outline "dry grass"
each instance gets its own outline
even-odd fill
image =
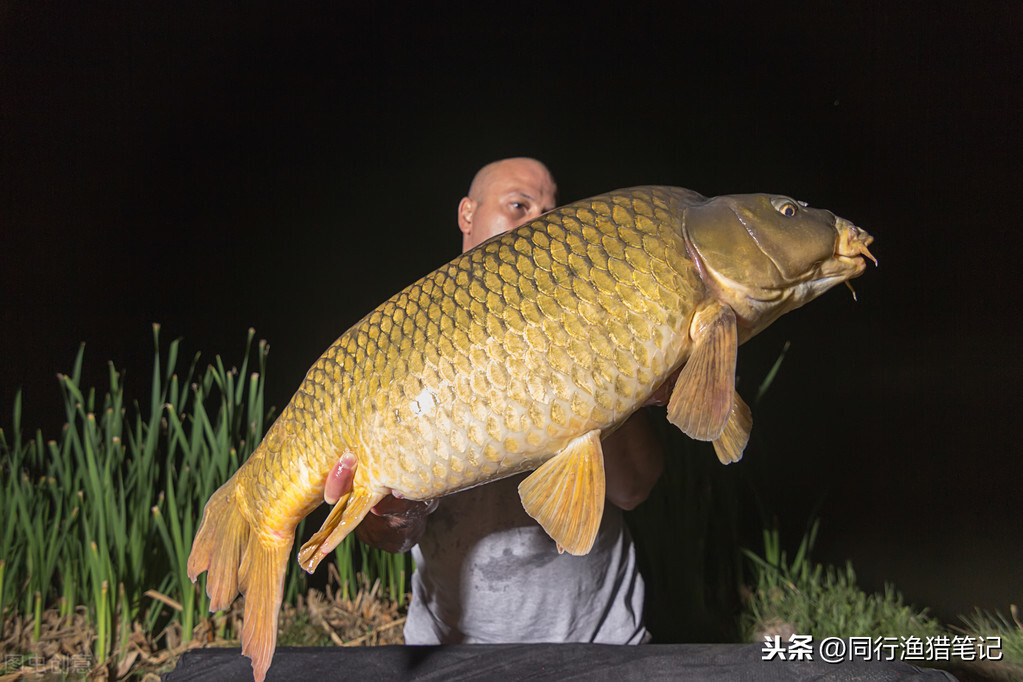
[[[310,638],[307,634],[311,630],[325,639],[323,645],[352,646],[371,646],[404,643],[403,628],[405,618],[398,604],[381,596],[381,583],[378,579],[371,587],[364,585],[353,598],[348,598],[328,584],[325,593],[310,589],[305,596],[298,596],[296,605],[286,604],[282,606],[279,629],[279,645],[311,645]],[[338,585],[336,568],[330,564],[331,584]]]
[[[177,618],[155,637],[148,636],[140,624],[134,622],[125,647],[109,660],[97,664],[93,655],[96,631],[88,622],[84,607],[62,619],[57,608],[43,611],[39,639],[34,638],[34,622],[15,615],[4,622],[0,641],[0,681],[66,679],[123,679],[129,677],[154,682],[163,674],[173,669],[179,657],[187,650],[202,647],[238,647],[239,642],[217,633],[240,632],[245,600],[239,598],[229,610],[204,619],[196,626],[191,641],[184,642]],[[324,592],[312,590],[297,598],[297,605],[282,605],[279,623],[279,645],[368,646],[404,643],[402,626],[406,620],[398,604],[380,597],[380,581],[371,587],[365,586],[352,598],[346,598],[329,584]],[[175,602],[159,595],[152,595],[173,608]]]

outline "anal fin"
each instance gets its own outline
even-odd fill
[[[732,409],[735,390],[735,367],[738,342],[735,315],[731,308],[719,303],[715,303],[697,312],[689,330],[694,343],[693,351],[680,372],[667,407],[667,419],[692,438],[705,441],[717,439],[723,432]]]
[[[720,461],[724,464],[734,463],[741,459],[752,428],[752,418],[750,409],[735,391],[732,408],[724,429],[719,437],[713,441],[715,451]]]
[[[558,544],[559,551],[566,550],[573,555],[586,555],[592,547],[602,518],[605,496],[605,475],[599,430],[593,430],[573,440],[551,459],[546,462],[520,483],[518,489],[524,509]]]
[[[362,520],[370,510],[384,498],[386,494],[372,492],[364,488],[356,488],[352,493],[342,496],[334,506],[319,530],[303,545],[298,554],[298,560],[303,569],[310,573],[314,571],[325,556],[331,552]]]

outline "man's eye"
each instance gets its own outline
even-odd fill
[[[528,206],[524,203],[515,201],[516,202],[511,202],[511,206],[514,210],[519,211],[523,211],[528,210]]]

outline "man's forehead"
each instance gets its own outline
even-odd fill
[[[547,172],[540,168],[527,169],[519,168],[496,169],[488,184],[490,192],[502,195],[518,193],[535,200],[539,200],[543,194],[554,194],[554,188],[553,181]]]

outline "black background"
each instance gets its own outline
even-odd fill
[[[533,155],[551,166],[564,203],[630,184],[674,184],[709,194],[762,191],[786,193],[851,219],[875,235],[880,266],[855,282],[859,303],[842,288],[781,320],[740,351],[740,389],[748,395],[788,340],[792,345],[777,381],[755,415],[757,439],[747,454],[767,476],[761,492],[782,521],[799,530],[814,513],[822,517],[820,559],[852,560],[868,587],[892,580],[910,599],[947,617],[975,606],[1002,609],[1023,599],[1019,424],[1021,420],[1018,291],[1023,5],[1017,2],[821,3],[678,3],[667,9],[636,3],[331,3],[112,3],[107,4],[0,2],[0,423],[9,424],[14,392],[23,386],[25,425],[53,435],[61,417],[55,372],[68,371],[79,342],[86,341],[86,381],[103,385],[107,359],[126,371],[129,393],[144,401],[152,359],[151,322],[161,322],[164,340],[184,336],[184,350],[238,362],[249,326],[271,343],[267,398],[282,407],[323,348],[376,304],[459,252],[455,207],[479,166],[507,155]]]

